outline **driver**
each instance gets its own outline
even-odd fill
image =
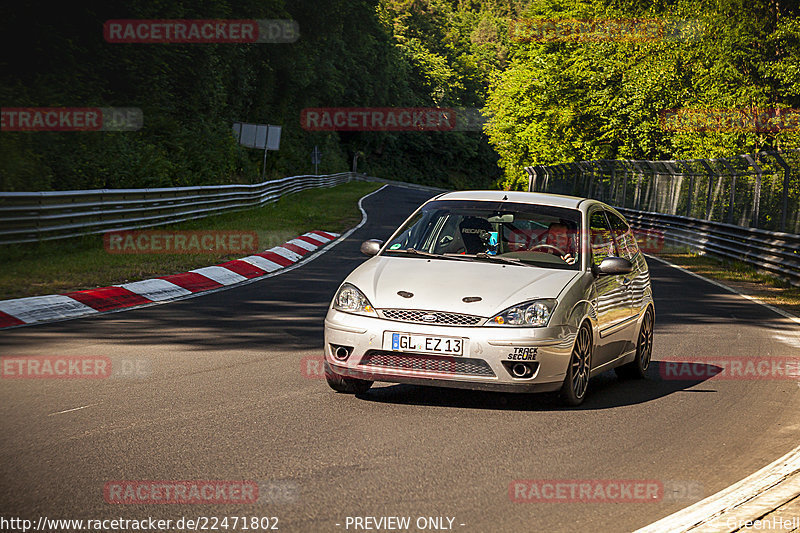
[[[548,252],[558,256],[569,265],[574,264],[577,258],[575,250],[575,243],[570,233],[568,226],[561,222],[554,222],[549,225],[544,241],[540,243],[555,247],[558,251],[552,248],[548,249]]]

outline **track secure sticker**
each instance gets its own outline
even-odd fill
[[[538,349],[537,347],[524,347],[515,347],[514,352],[507,355],[507,360],[520,361],[532,361],[536,360]]]

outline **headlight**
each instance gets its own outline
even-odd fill
[[[349,283],[344,283],[334,298],[333,305],[334,309],[348,313],[365,315],[370,316],[377,316],[376,312],[362,292]]]
[[[509,308],[490,319],[486,324],[492,326],[541,327],[547,326],[553,310],[555,309],[557,303],[557,299],[541,299],[522,303]]]

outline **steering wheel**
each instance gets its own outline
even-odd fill
[[[532,251],[538,248],[547,248],[551,249],[555,251],[560,255],[558,256],[563,256],[568,255],[563,250],[553,245],[542,243],[536,245],[529,249],[529,251]]]

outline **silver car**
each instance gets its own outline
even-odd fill
[[[420,206],[385,243],[373,239],[362,244],[361,251],[371,257],[352,272],[337,290],[325,319],[325,371],[328,384],[338,392],[363,393],[376,381],[515,392],[559,391],[564,403],[578,406],[585,398],[590,377],[612,369],[621,377],[644,378],[651,360],[654,318],[654,306],[647,263],[627,222],[615,209],[599,201],[559,195],[497,191],[466,191],[441,194]]]

